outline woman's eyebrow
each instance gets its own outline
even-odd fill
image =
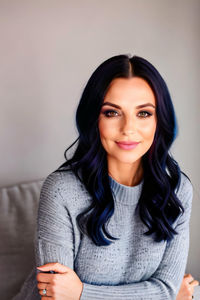
[[[144,103],[146,104],[142,104],[138,106],[136,106],[136,109],[142,108],[148,106],[150,106],[154,108],[156,107],[151,103]],[[102,105],[102,106],[107,105],[109,105],[119,109],[121,109],[121,107],[113,103],[109,102],[104,102]]]

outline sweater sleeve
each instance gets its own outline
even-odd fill
[[[62,186],[62,182],[60,173],[56,173],[54,174],[50,174],[46,179],[43,185],[41,190],[37,221],[37,233],[35,243],[35,251],[36,265],[39,266],[52,262],[58,262],[62,264],[67,266],[72,269],[74,268],[74,239],[73,228],[69,213],[61,194]]]
[[[140,282],[114,286],[98,285],[94,285],[86,283],[83,284],[83,290],[80,300],[119,300],[123,299],[130,300],[164,300],[168,299],[175,300],[177,294],[181,285],[185,270],[187,261],[189,246],[189,224],[191,211],[193,192],[192,186],[189,180],[185,178],[180,193],[179,198],[184,206],[185,212],[177,218],[175,229],[178,233],[171,241],[167,243],[166,248],[161,263],[153,275],[147,280]]]

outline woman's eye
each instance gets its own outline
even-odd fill
[[[119,116],[119,113],[117,111],[113,110],[107,110],[103,112],[104,115],[109,118]],[[140,118],[144,118],[144,119],[149,117],[152,116],[152,113],[151,113],[147,111],[142,111],[138,113],[138,115]]]
[[[118,115],[118,113],[116,111],[112,110],[106,110],[108,111],[104,111],[103,114],[107,117],[113,117]]]
[[[139,111],[139,116],[143,117],[141,118],[146,118],[152,116],[152,114],[146,111],[141,111],[140,113]]]

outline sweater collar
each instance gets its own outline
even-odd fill
[[[138,202],[139,198],[141,194],[144,178],[138,185],[134,186],[128,186],[121,184],[114,179],[109,175],[109,180],[111,188],[114,194],[115,198],[116,201],[126,205],[136,205]]]

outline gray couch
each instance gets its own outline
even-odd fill
[[[1,240],[0,247],[0,300],[11,300],[19,291],[24,281],[34,265],[34,244],[36,225],[36,219],[39,200],[39,196],[43,180],[38,180],[36,181],[24,183],[4,188],[0,188],[0,236]]]

